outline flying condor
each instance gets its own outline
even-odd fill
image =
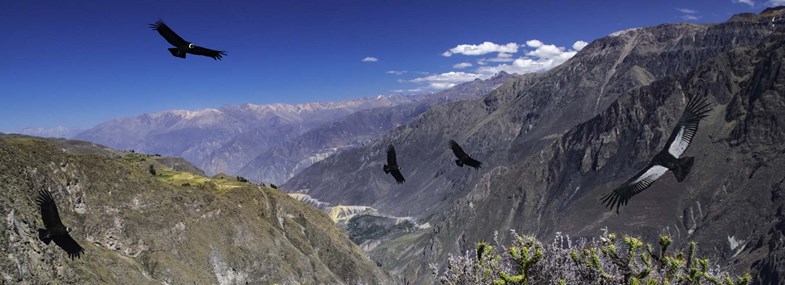
[[[160,19],[149,26],[154,30],[155,30],[165,38],[165,40],[175,47],[168,49],[173,56],[182,58],[186,58],[186,54],[189,53],[196,55],[208,56],[216,60],[220,60],[226,55],[225,51],[214,50],[198,46],[185,40],[178,35],[171,29]]]
[[[384,172],[392,175],[395,179],[398,184],[402,184],[405,182],[405,178],[403,176],[400,171],[400,167],[398,166],[396,157],[396,153],[395,149],[393,145],[389,145],[386,149],[387,157],[387,163],[383,167]]]
[[[457,142],[453,140],[449,140],[449,147],[453,152],[456,157],[455,163],[460,167],[467,165],[472,167],[476,169],[480,168],[482,164],[481,162],[474,159],[464,152]]]
[[[58,213],[57,207],[51,193],[45,189],[40,190],[36,201],[40,208],[41,215],[45,228],[46,229],[38,229],[39,239],[48,245],[52,240],[58,246],[67,252],[67,255],[72,259],[80,257],[84,250],[69,234],[70,228],[65,227],[62,223]]]
[[[603,195],[601,199],[604,204],[612,210],[615,206],[617,214],[619,213],[619,208],[626,205],[630,198],[646,189],[656,180],[669,170],[673,172],[678,182],[682,182],[689,173],[694,162],[694,157],[681,157],[689,146],[691,142],[698,130],[700,120],[708,115],[706,114],[711,111],[710,105],[705,98],[696,96],[690,99],[676,126],[668,139],[664,149],[654,156],[650,163],[631,178],[617,188]]]

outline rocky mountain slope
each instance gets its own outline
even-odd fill
[[[9,284],[287,284],[390,284],[394,281],[349,240],[346,232],[336,227],[326,214],[293,199],[283,192],[229,179],[211,179],[195,173],[168,168],[172,164],[184,170],[194,170],[181,160],[117,151],[85,142],[41,139],[32,137],[0,135],[0,213],[4,219],[0,223],[0,283]],[[65,224],[73,228],[71,234],[86,250],[81,259],[69,260],[63,251],[52,244],[47,246],[38,240],[36,230],[43,225],[34,201],[39,188],[51,189]],[[155,176],[150,173],[150,164],[157,171]]]
[[[238,174],[254,181],[262,181],[280,184],[284,183],[290,178],[309,166],[339,151],[365,145],[380,137],[395,127],[409,123],[418,116],[435,105],[454,101],[472,99],[485,95],[513,77],[509,74],[502,72],[487,80],[477,80],[460,84],[452,88],[437,93],[424,95],[416,97],[416,102],[407,103],[394,106],[361,110],[337,120],[314,128],[297,137],[269,149],[261,154],[241,169]]]
[[[761,282],[777,281],[775,273],[783,274],[780,188],[784,177],[776,169],[784,169],[782,146],[777,143],[783,136],[783,32],[785,9],[768,9],[759,14],[740,14],[721,24],[672,24],[622,31],[594,41],[566,63],[546,73],[521,76],[478,100],[463,101],[434,107],[409,124],[396,129],[366,147],[338,153],[304,170],[283,186],[289,191],[302,192],[323,202],[372,206],[383,213],[418,217],[434,226],[377,246],[371,254],[391,272],[424,282],[429,277],[427,264],[444,262],[448,253],[461,253],[478,240],[492,240],[494,231],[504,232],[510,229],[547,239],[559,231],[575,236],[596,236],[602,226],[651,238],[665,231],[677,236],[677,241],[697,240],[704,254],[715,256],[741,270],[754,270]],[[596,197],[619,184],[645,164],[664,143],[686,102],[684,96],[708,96],[715,105],[687,155],[697,156],[695,169],[683,183],[676,183],[670,173],[630,202],[630,206],[618,217],[604,209]],[[384,146],[395,143],[406,184],[398,186],[381,171]],[[485,163],[481,171],[455,167],[446,141],[454,138],[474,157]]]

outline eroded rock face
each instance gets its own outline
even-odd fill
[[[194,177],[187,186],[172,182],[170,173],[156,158],[135,154],[78,154],[58,148],[49,140],[27,137],[4,137],[0,138],[0,212],[3,218],[0,224],[0,280],[4,283],[44,284],[49,282],[87,284],[107,283],[124,284],[309,284],[391,284],[393,280],[372,262],[324,213],[292,199],[280,191],[233,181],[216,181],[189,173],[183,177]],[[47,246],[37,239],[36,228],[43,226],[34,199],[38,189],[44,187],[52,191],[64,223],[74,229],[71,234],[86,250],[81,259],[69,260],[63,251],[52,244]],[[152,176],[147,169],[152,163],[164,175]]]
[[[576,236],[596,236],[600,227],[642,235],[652,241],[660,233],[669,233],[682,243],[689,239],[698,241],[703,253],[740,270],[753,270],[763,280],[782,270],[776,221],[781,219],[774,189],[783,178],[783,106],[782,33],[785,28],[785,10],[769,10],[758,15],[743,15],[716,25],[673,24],[625,31],[594,41],[569,61],[546,73],[521,76],[480,100],[459,102],[435,107],[407,125],[397,129],[367,147],[334,155],[307,169],[283,186],[289,190],[308,189],[308,194],[321,201],[373,206],[381,212],[419,217],[434,226],[376,247],[370,254],[389,270],[424,281],[428,262],[443,262],[449,253],[461,253],[478,240],[492,240],[494,230],[502,233],[510,229],[548,239],[557,231]],[[709,96],[714,108],[710,116],[703,121],[698,136],[686,155],[696,156],[696,167],[684,183],[677,183],[670,173],[632,201],[623,214],[616,216],[602,207],[597,197],[627,179],[660,150],[686,104],[686,96]],[[384,145],[395,143],[406,184],[400,188],[381,173]],[[455,167],[445,143],[454,138],[484,165],[480,171]]]

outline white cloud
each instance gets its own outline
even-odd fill
[[[473,66],[471,63],[467,62],[462,62],[453,65],[453,68],[460,69],[461,69]]]
[[[416,78],[410,81],[417,83],[427,83],[429,88],[438,90],[450,88],[460,83],[470,81],[480,77],[479,75],[474,73],[460,72],[451,71],[444,73],[432,75],[425,77]]]
[[[390,70],[385,72],[388,74],[399,75],[401,75],[407,73],[407,71]]]
[[[679,17],[682,19],[686,21],[693,21],[697,20],[701,18],[702,17],[698,15],[696,10],[694,10],[686,8],[677,8],[676,10],[683,14]]]
[[[785,0],[770,0],[766,2],[767,7],[768,6],[781,6],[785,5]],[[751,0],[743,0],[746,1],[750,1],[751,3]],[[746,5],[746,2],[745,3]]]
[[[361,60],[364,62],[377,62],[378,60],[377,58],[368,56]]]
[[[750,6],[754,6],[755,5],[753,0],[733,0],[733,3],[741,3],[746,4]]]
[[[531,39],[533,40],[526,41],[526,45],[533,48],[537,48],[543,45],[544,44],[540,41],[535,39]]]
[[[522,57],[514,60],[511,64],[503,64],[495,66],[488,66],[478,67],[477,72],[484,78],[488,78],[502,71],[509,73],[524,74],[528,73],[545,71],[562,63],[567,60],[555,59],[546,59],[542,58],[538,59],[526,58]]]
[[[511,62],[515,60],[513,59],[512,54],[506,53],[498,53],[496,57],[492,58],[484,58],[477,60],[478,65],[484,65],[488,63],[489,62]]]
[[[699,17],[692,15],[685,14],[680,17],[684,20],[690,21],[694,21],[699,19]]]
[[[509,43],[502,45],[491,42],[486,41],[481,44],[477,45],[465,44],[458,45],[451,49],[442,53],[442,56],[449,57],[454,54],[475,55],[480,55],[497,52],[504,53],[517,53],[519,46],[517,43]]]
[[[584,41],[577,41],[572,45],[572,49],[568,49],[550,44],[545,44],[538,40],[527,41],[527,46],[531,47],[536,49],[526,52],[524,56],[512,59],[507,63],[491,66],[479,66],[475,72],[480,75],[480,78],[489,78],[502,71],[509,73],[523,74],[535,72],[541,72],[546,71],[563,63],[575,55],[580,50],[589,44]]]
[[[534,50],[527,53],[526,54],[530,56],[533,56],[541,58],[546,58],[546,59],[559,57],[566,52],[563,47],[558,47],[554,45],[542,45]]]
[[[572,46],[573,49],[577,51],[579,51],[581,50],[588,45],[588,42],[580,40],[577,40]]]
[[[457,53],[474,55],[474,54],[497,53],[496,57],[490,58],[482,58],[477,61],[477,66],[474,72],[454,71],[420,77],[407,81],[428,85],[422,86],[423,90],[439,90],[453,87],[460,83],[474,80],[478,78],[485,79],[492,77],[502,71],[509,73],[522,74],[537,72],[544,72],[561,64],[568,60],[589,44],[584,41],[575,41],[570,49],[551,44],[547,44],[535,39],[527,41],[525,46],[514,44],[519,48],[526,48],[530,50],[516,57],[512,54],[518,51],[496,49],[487,53],[490,48],[484,49],[481,53],[480,48],[474,49],[463,49],[458,52],[457,47],[445,52],[445,56],[450,56]],[[463,69],[474,66],[467,62],[462,62],[452,66],[457,69]],[[490,63],[502,63],[494,65]]]

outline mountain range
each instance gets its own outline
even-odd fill
[[[314,164],[283,184],[283,190],[310,195],[311,198],[331,204],[371,206],[383,214],[414,217],[432,227],[407,234],[381,238],[369,253],[391,273],[409,277],[419,283],[429,281],[429,263],[442,264],[449,254],[459,254],[472,249],[475,241],[495,239],[495,234],[514,230],[547,240],[560,231],[574,237],[597,237],[602,228],[644,236],[653,243],[661,233],[675,235],[677,245],[683,246],[690,239],[699,242],[700,253],[719,258],[721,264],[733,266],[738,271],[751,270],[759,283],[775,284],[784,273],[782,169],[785,169],[782,140],[785,136],[784,8],[768,8],[759,14],[744,13],[718,24],[670,24],[626,30],[595,40],[568,61],[548,72],[519,76],[479,99],[436,105],[409,123],[392,130],[381,138],[358,148],[342,151]],[[599,202],[599,195],[617,186],[644,166],[661,148],[690,96],[706,96],[713,105],[687,155],[697,157],[693,171],[683,183],[677,183],[670,173],[634,199],[619,216],[607,210]],[[382,171],[385,146],[394,144],[406,183],[399,185]],[[483,162],[480,170],[456,167],[446,141],[456,139],[471,156]],[[507,235],[498,235],[503,244]]]
[[[205,171],[209,176],[221,173],[244,176],[252,181],[281,184],[307,166],[339,150],[361,145],[377,138],[392,128],[407,123],[435,104],[485,95],[512,76],[503,72],[490,79],[467,82],[447,91],[430,94],[380,96],[328,103],[282,104],[257,105],[253,104],[225,106],[221,108],[190,111],[176,110],[112,120],[76,134],[74,138],[108,146],[116,149],[131,150],[142,153],[183,157]]]

